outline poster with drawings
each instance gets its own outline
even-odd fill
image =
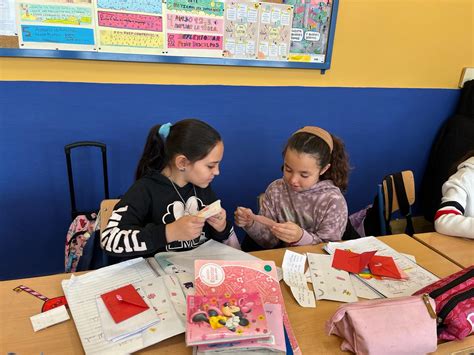
[[[122,53],[151,54],[162,54],[164,40],[163,27],[162,5],[161,1],[145,0],[97,0],[96,13],[98,49],[100,51]]]
[[[42,2],[33,0],[31,1],[18,1],[16,4],[16,14],[17,30],[19,37],[19,44],[20,48],[34,49],[49,49],[91,51],[95,50],[95,46],[93,5],[90,1],[73,1],[66,3],[62,1],[54,2]]]
[[[259,13],[260,3],[249,1],[227,1],[225,5],[224,28],[224,42],[223,57],[242,59],[256,59],[256,48],[258,40],[259,30]]]
[[[283,4],[265,3],[260,3],[260,23],[258,49],[257,58],[263,60],[285,60],[288,58],[290,42],[291,25],[293,14],[293,6]]]
[[[285,0],[284,3],[294,6],[294,11],[292,28],[291,33],[291,43],[289,61],[297,61],[321,63],[325,62],[328,42],[330,21],[332,12],[332,0]]]
[[[166,28],[167,32],[166,44],[167,48],[165,53],[170,55],[191,56],[222,57],[224,22],[224,2],[211,0],[197,0],[193,1],[183,0],[167,0],[166,4],[167,24]]]

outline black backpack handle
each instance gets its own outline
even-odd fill
[[[104,185],[105,199],[109,199],[108,173],[107,169],[107,165],[106,146],[104,143],[92,141],[82,141],[69,144],[64,147],[66,156],[67,163],[67,167],[69,183],[70,190],[71,208],[71,215],[73,220],[77,215],[83,214],[85,213],[77,211],[75,197],[71,157],[71,150],[76,148],[83,147],[95,147],[100,148],[102,153],[103,173]]]

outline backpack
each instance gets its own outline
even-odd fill
[[[78,271],[77,268],[79,261],[83,253],[84,248],[91,235],[98,229],[97,216],[96,212],[86,215],[78,215],[71,224],[66,235],[65,252],[65,272],[73,272]]]
[[[466,337],[474,331],[474,265],[473,265],[438,281],[419,290],[413,295],[427,294],[436,301],[436,306],[438,338],[442,340],[452,340],[457,339],[461,340]]]

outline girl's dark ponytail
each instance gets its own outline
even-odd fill
[[[221,139],[220,135],[213,127],[202,121],[195,119],[184,119],[170,126],[169,132],[165,140],[160,136],[159,132],[161,124],[155,126],[150,129],[144,149],[136,170],[135,178],[137,180],[147,174],[155,172],[161,172],[173,157],[182,154],[192,163],[202,159],[212,150]]]
[[[331,154],[330,161],[331,165],[327,172],[326,172],[321,176],[321,180],[329,179],[333,181],[334,185],[340,188],[340,190],[344,192],[348,188],[349,172],[349,163],[347,154],[345,150],[344,143],[337,137],[331,135],[333,142],[333,150]]]
[[[165,150],[165,146],[164,142],[162,138],[158,133],[161,126],[161,123],[152,127],[149,132],[144,149],[136,170],[135,177],[136,180],[153,171],[160,171],[164,168],[166,164],[165,157],[166,157]]]

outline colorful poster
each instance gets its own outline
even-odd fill
[[[163,33],[149,33],[129,31],[105,30],[101,30],[100,33],[101,42],[101,46],[121,47],[128,48],[133,47],[137,49],[154,49],[163,47]]]
[[[207,33],[222,34],[223,32],[224,24],[223,19],[179,14],[171,14],[173,13],[167,15],[167,29],[173,31],[186,31]]]
[[[75,25],[79,26],[83,24],[90,25],[92,24],[92,19],[93,13],[91,7],[74,6],[74,5],[69,6],[49,4],[21,3],[19,7],[20,12],[20,16],[22,23],[39,23],[46,24]]]
[[[65,3],[59,2],[45,4],[37,2],[18,2],[16,8],[16,16],[18,28],[20,48],[47,49],[72,50],[96,50],[95,45],[95,29],[94,16],[92,4],[85,2],[81,4],[78,2]]]
[[[290,57],[288,58],[292,61],[298,61],[320,63],[324,63],[326,55],[328,42],[330,21],[332,10],[332,0],[285,0],[286,3],[294,6],[294,12],[291,36]]]
[[[162,5],[161,0],[97,0],[98,50],[106,52],[143,54],[163,54],[164,42],[164,19],[162,15]]]
[[[79,28],[65,27],[53,26],[21,25],[22,42],[47,43],[83,45],[94,45],[94,34],[92,29]]]
[[[15,6],[15,0],[0,0],[0,35],[4,35],[11,36],[16,34]]]
[[[225,19],[224,46],[223,57],[243,59],[256,59],[257,55],[256,50],[259,32],[259,17],[260,3],[256,3],[251,1],[230,1],[226,3],[224,19]]]
[[[166,5],[166,27],[167,31],[166,38],[166,54],[181,56],[210,57],[222,57],[223,42],[224,22],[223,16],[224,12],[224,3],[220,1],[210,0],[167,0]]]
[[[154,14],[162,14],[162,0],[101,0],[97,0],[97,8],[130,12],[138,12]]]
[[[198,50],[203,49],[222,50],[222,45],[223,37],[221,36],[186,34],[168,34],[168,48],[187,49]]]
[[[260,17],[259,40],[257,49],[258,51],[257,58],[263,60],[287,60],[289,55],[291,28],[293,13],[293,6],[282,4],[262,3],[260,7]]]
[[[210,15],[222,17],[224,10],[224,3],[219,1],[211,0],[167,0],[167,9],[171,11],[183,12],[206,16]]]
[[[122,13],[102,11],[98,11],[98,25],[104,27],[121,28],[126,29],[145,30],[159,32],[163,31],[162,17],[160,16],[145,15],[139,14]]]

